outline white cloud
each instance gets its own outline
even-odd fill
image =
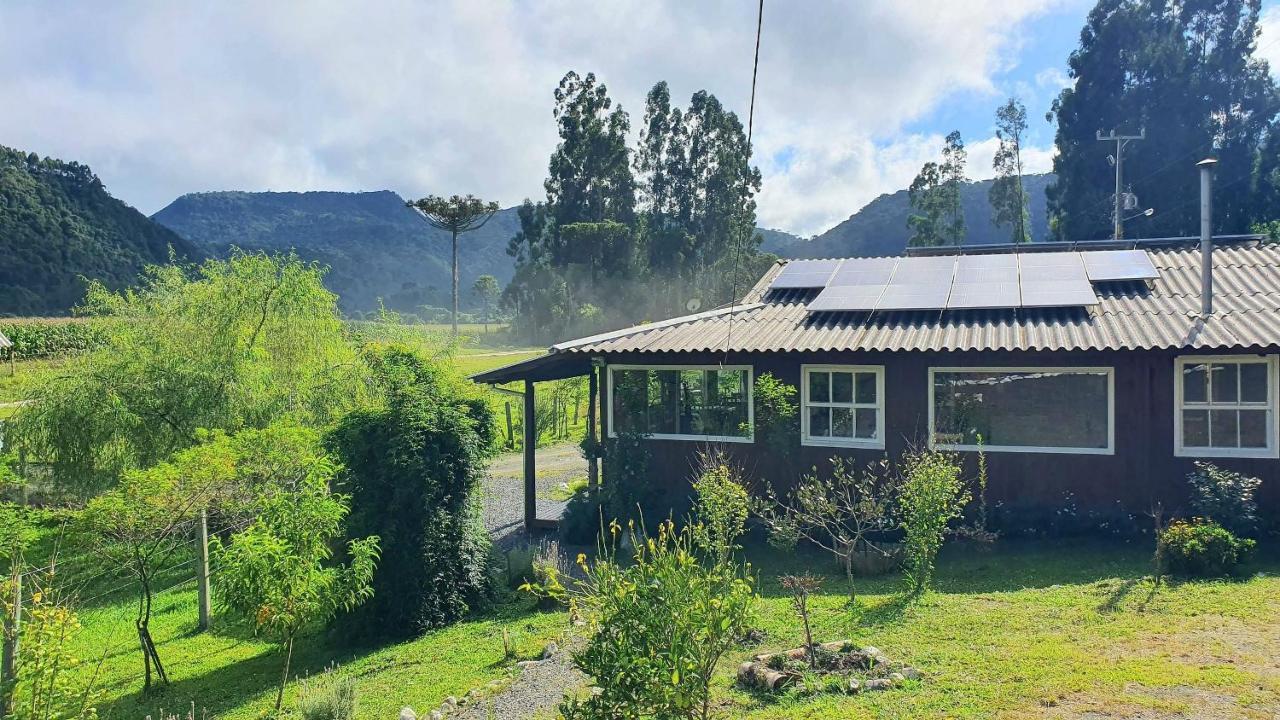
[[[1268,61],[1273,76],[1280,79],[1280,5],[1274,5],[1262,13],[1260,20],[1260,36],[1258,40],[1258,55]]]
[[[509,204],[540,195],[547,159],[556,142],[550,94],[565,70],[595,71],[639,124],[645,91],[665,78],[682,105],[695,90],[706,88],[745,117],[748,103],[755,27],[754,7],[730,0],[679,2],[555,0],[527,4],[396,0],[371,5],[341,2],[229,2],[204,5],[128,1],[106,5],[13,0],[0,7],[0,143],[90,163],[115,194],[150,213],[183,192],[216,189],[392,189],[405,194],[472,192]],[[901,3],[874,0],[856,3],[766,4],[754,140],[765,180],[758,207],[761,224],[809,234],[827,228],[881,193],[903,187],[941,140],[902,132],[956,91],[995,92],[991,76],[1009,64],[1020,25],[1054,0]],[[771,160],[790,147],[786,163]]]
[[[992,178],[996,174],[992,166],[993,160],[999,145],[999,139],[993,136],[983,140],[967,144],[968,158],[967,174],[970,179],[981,180]],[[1040,147],[1024,144],[1021,150],[1021,157],[1025,174],[1033,174],[1051,172],[1053,158],[1057,151],[1054,146]]]

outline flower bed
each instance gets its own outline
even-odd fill
[[[801,647],[778,653],[756,655],[753,660],[739,665],[737,680],[743,686],[769,692],[778,692],[791,687],[813,691],[821,688],[804,688],[806,677],[814,678],[827,686],[838,684],[843,691],[854,693],[866,690],[885,690],[922,676],[913,666],[892,661],[873,646],[858,647],[849,640],[824,643],[813,647],[813,658],[815,667],[811,666],[808,649]]]

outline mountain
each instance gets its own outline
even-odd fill
[[[301,257],[330,267],[325,284],[339,296],[341,306],[348,312],[376,310],[380,298],[388,308],[403,312],[419,312],[423,306],[446,307],[450,306],[451,240],[447,233],[430,227],[416,212],[406,207],[404,199],[390,191],[369,192],[207,192],[184,195],[153,215],[152,219],[178,233],[212,256],[225,256],[233,246],[247,250],[294,251]],[[515,207],[499,211],[485,226],[459,237],[460,305],[474,306],[470,288],[478,276],[491,273],[504,285],[513,275],[513,261],[506,253],[507,242],[520,229]]]
[[[880,196],[839,224],[810,240],[797,239],[789,244],[781,237],[776,245],[769,246],[770,238],[766,236],[766,249],[786,257],[838,257],[899,255],[903,253],[910,233],[907,227],[907,219],[911,212],[907,190]],[[988,195],[992,180],[965,183],[961,190],[961,198],[967,229],[966,244],[1006,243],[1010,241],[1010,227],[999,228],[994,225]],[[1033,241],[1044,241],[1048,234],[1047,204],[1045,190],[1054,180],[1053,174],[1024,175],[1024,185],[1029,201]]]
[[[144,265],[169,262],[170,249],[181,258],[197,255],[190,243],[109,194],[97,176],[86,166],[0,146],[0,315],[64,314],[83,299],[86,278],[100,281],[115,290],[133,283]]]

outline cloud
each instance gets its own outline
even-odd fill
[[[1262,13],[1260,20],[1260,36],[1258,40],[1258,56],[1268,61],[1273,76],[1280,79],[1280,5],[1274,5]]]
[[[565,70],[595,71],[639,125],[647,88],[665,78],[682,105],[695,90],[706,88],[745,118],[748,105],[755,26],[754,8],[729,0],[682,2],[551,0],[535,3],[392,0],[378,4],[233,1],[203,5],[125,1],[110,4],[13,0],[0,5],[0,142],[91,164],[116,195],[151,213],[184,192],[207,190],[392,189],[406,195],[471,192],[509,204],[540,195],[548,157],[556,142],[551,93]],[[940,140],[903,131],[957,92],[995,93],[992,75],[1009,66],[1021,25],[1054,0],[901,3],[872,0],[856,3],[766,4],[755,121],[755,153],[765,178],[759,201],[760,223],[806,233],[821,231],[879,194],[903,187]]]
[[[967,174],[970,179],[983,180],[995,177],[996,173],[992,166],[993,160],[999,145],[999,138],[993,136],[980,141],[967,144],[968,157]],[[1053,157],[1057,154],[1056,146],[1040,147],[1024,144],[1020,151],[1025,175],[1051,172]]]

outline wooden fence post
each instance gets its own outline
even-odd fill
[[[507,439],[507,444],[508,448],[514,448],[515,444],[513,428],[511,402],[508,399],[505,403],[505,412]]]
[[[594,500],[599,482],[598,460],[596,456],[600,450],[597,438],[596,416],[598,401],[598,380],[597,369],[593,364],[590,370],[588,386],[587,431],[588,447],[592,448],[591,455],[588,459],[588,496]]]
[[[13,568],[12,581],[13,588],[12,611],[5,616],[3,631],[3,651],[0,655],[0,717],[8,717],[12,710],[13,691],[17,681],[17,657],[21,623],[22,601],[22,580],[21,563],[15,559]]]
[[[202,632],[210,628],[211,609],[209,575],[208,536],[207,511],[202,508],[200,514],[197,541],[196,575],[198,595],[199,615],[198,627]]]

